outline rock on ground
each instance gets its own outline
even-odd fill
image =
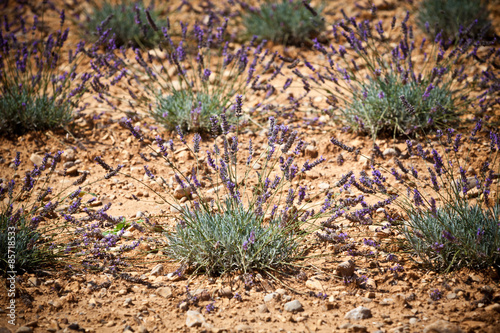
[[[343,318],[348,319],[359,320],[371,318],[372,316],[371,310],[365,307],[361,306],[358,307],[346,313],[345,317]]]

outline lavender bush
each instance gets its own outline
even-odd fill
[[[405,236],[409,249],[418,255],[421,260],[437,269],[450,269],[460,267],[468,267],[481,268],[491,266],[500,269],[499,255],[500,251],[500,185],[497,180],[500,173],[499,151],[500,147],[500,136],[494,132],[481,131],[483,125],[480,119],[468,138],[450,128],[443,132],[438,130],[435,140],[436,144],[429,140],[427,143],[432,149],[425,150],[422,145],[407,140],[407,152],[403,156],[407,159],[413,156],[424,161],[427,166],[423,171],[418,171],[417,166],[411,163],[407,164],[396,158],[394,167],[389,171],[395,179],[407,191],[400,191],[396,186],[380,188],[379,185],[386,183],[386,178],[374,166],[372,172],[373,178],[365,183],[376,192],[388,194],[400,193],[396,202],[405,214],[404,219],[398,219],[386,214],[386,219]],[[489,153],[478,167],[472,167],[474,161],[471,156],[473,148],[466,147],[465,142],[475,143],[480,139],[489,141]]]
[[[91,270],[98,270],[116,273],[122,266],[127,265],[124,254],[137,246],[140,242],[118,244],[124,231],[107,232],[124,221],[122,217],[112,217],[105,212],[112,206],[109,204],[97,210],[90,209],[95,197],[81,187],[91,188],[92,184],[103,179],[92,182],[87,181],[88,173],[84,173],[70,185],[59,189],[48,186],[55,175],[63,152],[53,154],[46,153],[40,165],[35,165],[33,169],[26,171],[22,182],[16,180],[16,175],[9,180],[1,178],[0,185],[0,247],[6,255],[0,258],[0,267],[3,273],[6,267],[11,264],[17,269],[19,274],[59,263],[67,263],[74,268],[81,267]],[[18,152],[12,164],[16,172],[21,163]],[[7,256],[7,247],[15,243],[14,257]],[[120,166],[103,177],[108,180],[119,171]],[[68,193],[70,188],[76,189]]]
[[[3,17],[0,32],[0,114],[1,119],[0,130],[3,135],[21,134],[30,130],[45,130],[64,126],[72,120],[75,111],[81,111],[86,105],[81,106],[82,95],[86,92],[91,75],[85,72],[78,71],[84,43],[80,42],[74,50],[65,47],[69,32],[69,28],[64,29],[65,14],[63,10],[60,14],[60,23],[59,30],[46,36],[39,29],[39,25],[43,25],[43,17],[34,16],[32,25],[28,26],[24,17],[14,21],[8,21],[8,17]]]
[[[100,100],[110,102],[115,96],[110,93],[109,86],[128,80],[131,84],[126,86],[131,98],[128,102],[133,109],[146,109],[159,122],[171,130],[177,126],[184,130],[205,132],[210,129],[210,117],[230,109],[235,96],[244,93],[250,89],[265,92],[265,98],[270,97],[276,90],[270,83],[279,74],[282,66],[275,65],[276,54],[263,49],[263,44],[255,46],[253,41],[234,50],[225,39],[228,20],[217,26],[211,21],[205,26],[195,23],[191,31],[187,23],[180,22],[183,38],[175,44],[170,35],[169,25],[159,28],[149,15],[149,24],[162,38],[160,48],[147,52],[135,49],[135,62],[128,60],[126,52],[122,49],[119,58],[117,52],[96,59],[96,66],[100,66],[102,72],[106,72],[109,79],[109,85],[102,85],[100,91]],[[272,76],[263,83],[259,74],[273,70]]]
[[[314,64],[304,60],[309,75],[295,68],[294,72],[304,83],[306,91],[314,89],[325,94],[331,107],[327,112],[333,112],[338,109],[346,122],[354,129],[370,134],[375,138],[378,134],[407,135],[419,134],[432,129],[450,125],[473,104],[478,112],[483,112],[498,102],[491,98],[491,83],[481,79],[477,73],[470,72],[468,67],[475,63],[471,60],[480,50],[484,55],[480,60],[488,65],[494,61],[496,48],[488,46],[479,36],[474,39],[469,38],[467,30],[462,31],[453,44],[439,35],[432,41],[415,39],[412,26],[408,26],[409,12],[401,22],[399,35],[395,29],[398,18],[394,17],[390,26],[374,19],[360,22],[346,16],[340,23],[333,26],[333,34],[336,42],[347,41],[347,45],[325,47],[319,43],[315,43],[315,48],[328,64]],[[375,6],[372,10],[372,17],[376,18],[377,12]]]
[[[227,120],[228,115],[223,113],[218,117],[211,117],[211,134],[216,139],[211,150],[201,153],[201,136],[195,134],[192,145],[188,145],[183,133],[178,129],[180,138],[194,157],[194,162],[188,167],[189,173],[181,172],[169,151],[171,146],[160,137],[150,138],[128,120],[124,124],[139,141],[155,140],[157,154],[161,155],[173,171],[177,187],[169,189],[162,185],[167,190],[166,194],[159,194],[172,210],[180,213],[176,229],[166,235],[168,243],[165,253],[186,267],[190,266],[200,272],[206,272],[215,275],[237,270],[247,273],[252,270],[260,270],[271,273],[275,270],[293,266],[295,261],[303,257],[307,246],[304,240],[320,227],[320,221],[328,226],[343,216],[344,210],[350,210],[346,215],[354,221],[365,221],[376,207],[366,205],[362,196],[356,200],[337,201],[333,191],[321,191],[316,194],[311,193],[303,183],[306,173],[326,160],[322,157],[314,161],[306,160],[300,168],[297,161],[303,153],[305,142],[299,138],[299,133],[286,126],[277,124],[274,118],[270,117],[267,144],[257,148],[252,141],[240,142],[239,132],[229,136],[230,125]],[[238,122],[242,115],[242,103],[240,95],[236,101],[233,115]],[[146,164],[145,171],[147,177],[159,184],[163,184],[161,176],[154,174]],[[378,208],[387,205],[390,201],[378,203]],[[187,198],[179,205],[177,198]],[[362,204],[364,208],[354,209],[358,204]],[[324,198],[314,202],[321,194]],[[248,152],[241,152],[244,146]]]
[[[247,12],[243,17],[243,24],[246,30],[246,34],[250,36],[257,36],[261,39],[269,40],[275,43],[281,43],[285,45],[293,45],[312,44],[312,39],[317,37],[325,28],[324,20],[320,15],[322,9],[315,9],[306,1],[297,1],[281,0],[283,1],[268,0],[261,4],[260,8],[246,7]]]

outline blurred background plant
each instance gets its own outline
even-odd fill
[[[0,132],[4,135],[18,135],[31,130],[41,130],[52,129],[65,126],[72,120],[76,112],[82,111],[86,105],[81,105],[82,97],[88,89],[90,74],[79,71],[79,65],[82,59],[84,43],[80,41],[74,50],[65,46],[69,33],[69,28],[64,29],[65,13],[61,10],[59,30],[49,34],[42,31],[38,26],[44,26],[44,17],[34,16],[29,20],[33,22],[29,27],[25,17],[20,17],[14,21],[8,21],[7,16],[2,17],[0,32],[0,119]]]
[[[203,26],[197,23],[190,30],[187,24],[180,22],[182,34],[181,40],[175,43],[170,35],[170,26],[160,27],[150,18],[148,22],[161,38],[160,48],[148,51],[137,48],[133,50],[135,62],[130,60],[130,53],[122,48],[120,53],[112,51],[98,57],[95,62],[108,80],[107,85],[101,84],[99,100],[114,106],[112,100],[119,99],[121,95],[114,90],[110,91],[109,86],[116,85],[121,82],[121,87],[129,93],[130,98],[124,99],[135,112],[145,110],[166,128],[173,129],[177,126],[184,130],[206,132],[210,129],[210,117],[230,109],[235,96],[253,90],[265,93],[264,100],[271,97],[276,90],[271,84],[272,80],[280,74],[283,63],[279,65],[276,60],[277,54],[263,49],[264,42],[255,46],[255,38],[249,44],[236,48],[226,40],[227,19],[218,27],[212,21]],[[273,74],[264,80],[259,75],[266,72]]]
[[[400,29],[396,30],[397,17],[393,18],[392,22],[376,21],[377,11],[374,6],[371,13],[372,19],[359,22],[344,15],[344,19],[333,27],[333,35],[336,42],[346,41],[347,45],[325,47],[317,41],[313,46],[329,63],[315,64],[303,59],[307,73],[296,68],[292,71],[302,81],[307,92],[311,91],[323,93],[331,107],[323,110],[346,122],[353,129],[371,135],[374,140],[378,135],[413,136],[452,124],[474,103],[476,113],[483,113],[498,102],[494,98],[494,81],[482,78],[474,69],[474,55],[487,68],[493,69],[492,64],[498,56],[495,47],[481,39],[482,36],[469,37],[465,31],[458,35],[453,43],[440,35],[433,41],[415,38],[413,27],[408,25],[409,12],[400,23]]]
[[[130,46],[150,48],[154,47],[160,42],[160,38],[151,27],[148,23],[144,9],[148,10],[152,19],[162,26],[167,24],[169,12],[169,8],[164,6],[156,7],[153,0],[147,7],[144,1],[123,0],[118,2],[107,0],[102,2],[90,1],[92,10],[85,12],[86,19],[83,24],[85,28],[82,32],[82,37],[94,42],[103,34],[103,30],[109,30],[108,35],[108,42],[114,43],[117,47],[126,46]],[[101,24],[106,21],[105,25]]]
[[[293,0],[266,0],[260,4],[259,8],[247,6],[244,10],[243,19],[242,23],[246,30],[246,35],[250,37],[255,36],[262,40],[267,40],[286,45],[312,45],[312,39],[317,38],[325,27],[324,20],[321,16],[322,6],[315,8],[310,5],[309,1]]]
[[[487,5],[487,1],[477,0],[425,0],[416,5],[417,15],[417,21],[420,28],[427,33],[433,39],[440,33],[444,40],[454,39],[462,35],[465,29],[470,36],[485,35],[491,37],[494,33],[492,29]]]

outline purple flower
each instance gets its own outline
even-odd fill
[[[378,95],[377,95],[379,99],[383,99],[385,96],[384,92],[382,91],[380,91]]]

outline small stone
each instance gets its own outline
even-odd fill
[[[446,297],[448,298],[446,299],[452,300],[458,298],[457,294],[455,293],[448,293]]]
[[[157,294],[164,298],[168,298],[172,297],[173,294],[171,288],[169,287],[160,287],[162,288],[158,288],[156,292]]]
[[[424,333],[463,333],[459,326],[444,320],[438,320],[428,325],[424,328]]]
[[[50,301],[47,303],[57,310],[61,309],[62,308],[62,304],[58,301]]]
[[[16,331],[16,333],[29,333],[33,332],[33,329],[30,327],[26,326],[23,326],[19,327]]]
[[[182,311],[187,311],[189,307],[189,304],[187,302],[183,302],[179,305],[179,309]]]
[[[355,266],[353,261],[347,261],[340,263],[337,267],[337,275],[341,276],[342,277],[350,277],[353,275],[355,270]]]
[[[144,217],[144,213],[142,211],[138,211],[136,214],[136,218],[139,218],[137,219]]]
[[[43,158],[42,156],[34,153],[30,156],[30,161],[35,165],[40,166],[42,164]]]
[[[260,313],[265,313],[269,312],[268,308],[266,304],[261,304],[257,307],[257,311]]]
[[[189,327],[199,327],[203,325],[206,321],[202,314],[198,311],[189,310],[186,314],[186,326]]]
[[[349,326],[347,330],[347,332],[357,333],[361,333],[368,332],[366,327],[361,325],[356,324],[352,324],[354,325]]]
[[[68,169],[74,166],[76,164],[72,161],[68,161],[70,162],[66,162],[63,164],[63,168]]]
[[[261,168],[261,164],[257,163],[256,163],[251,167],[255,170],[260,170]]]
[[[226,287],[219,290],[219,294],[221,297],[225,297],[229,298],[233,297],[233,293],[230,287]]]
[[[138,329],[139,333],[148,333],[148,331],[146,327],[142,325],[140,325]]]
[[[366,288],[371,289],[377,290],[377,286],[375,280],[372,278],[368,278],[365,283]]]
[[[28,282],[30,285],[31,286],[39,286],[40,284],[40,282],[38,278],[34,277],[30,277],[28,280]]]
[[[486,307],[485,308],[486,311],[491,311],[495,312],[500,313],[500,304],[496,303],[492,304]]]
[[[394,304],[394,299],[390,298],[385,298],[378,304],[383,305],[389,305]]]
[[[279,301],[279,300],[281,297],[281,295],[275,292],[268,294],[264,296],[264,302],[269,302],[275,299]]]
[[[78,323],[77,322],[73,322],[75,323],[72,323],[68,325],[68,329],[73,330],[80,330],[80,327]]]
[[[150,274],[150,275],[154,276],[157,275],[161,275],[163,271],[164,268],[162,264],[159,264],[155,266],[152,270]]]
[[[319,155],[317,147],[310,145],[308,145],[305,149],[305,153],[307,157],[314,158],[315,158]]]
[[[184,197],[186,197],[190,195],[190,191],[189,188],[181,188],[179,185],[174,191],[174,196],[176,199],[180,199]]]
[[[67,162],[68,161],[74,161],[75,159],[75,153],[74,149],[66,149],[61,156],[62,160]]]
[[[410,325],[414,325],[418,323],[418,319],[414,317],[411,317],[409,321]]]
[[[315,290],[323,291],[324,289],[320,281],[316,279],[312,278],[306,281],[306,287],[310,289]]]
[[[292,312],[296,312],[303,311],[303,307],[301,303],[297,300],[295,300],[285,303],[284,308],[285,311]]]
[[[383,151],[383,156],[386,157],[393,157],[398,156],[398,153],[396,149],[392,148],[388,148]]]
[[[330,189],[330,185],[328,183],[322,182],[324,183],[320,183],[318,186],[318,188],[322,190],[326,190]]]
[[[102,205],[102,201],[98,200],[96,200],[90,203],[91,208],[92,207],[97,207]]]
[[[78,173],[78,166],[74,165],[76,166],[70,167],[70,168],[66,170],[66,174],[72,176],[76,176]]]
[[[338,327],[341,329],[347,329],[351,327],[352,325],[352,324],[348,322],[346,323],[345,323]]]
[[[360,320],[365,319],[371,318],[372,316],[371,310],[362,306],[360,306],[346,313],[344,317],[344,319]]]
[[[371,291],[369,293],[368,291],[365,295],[365,297],[370,299],[374,299],[376,296],[375,292]]]

